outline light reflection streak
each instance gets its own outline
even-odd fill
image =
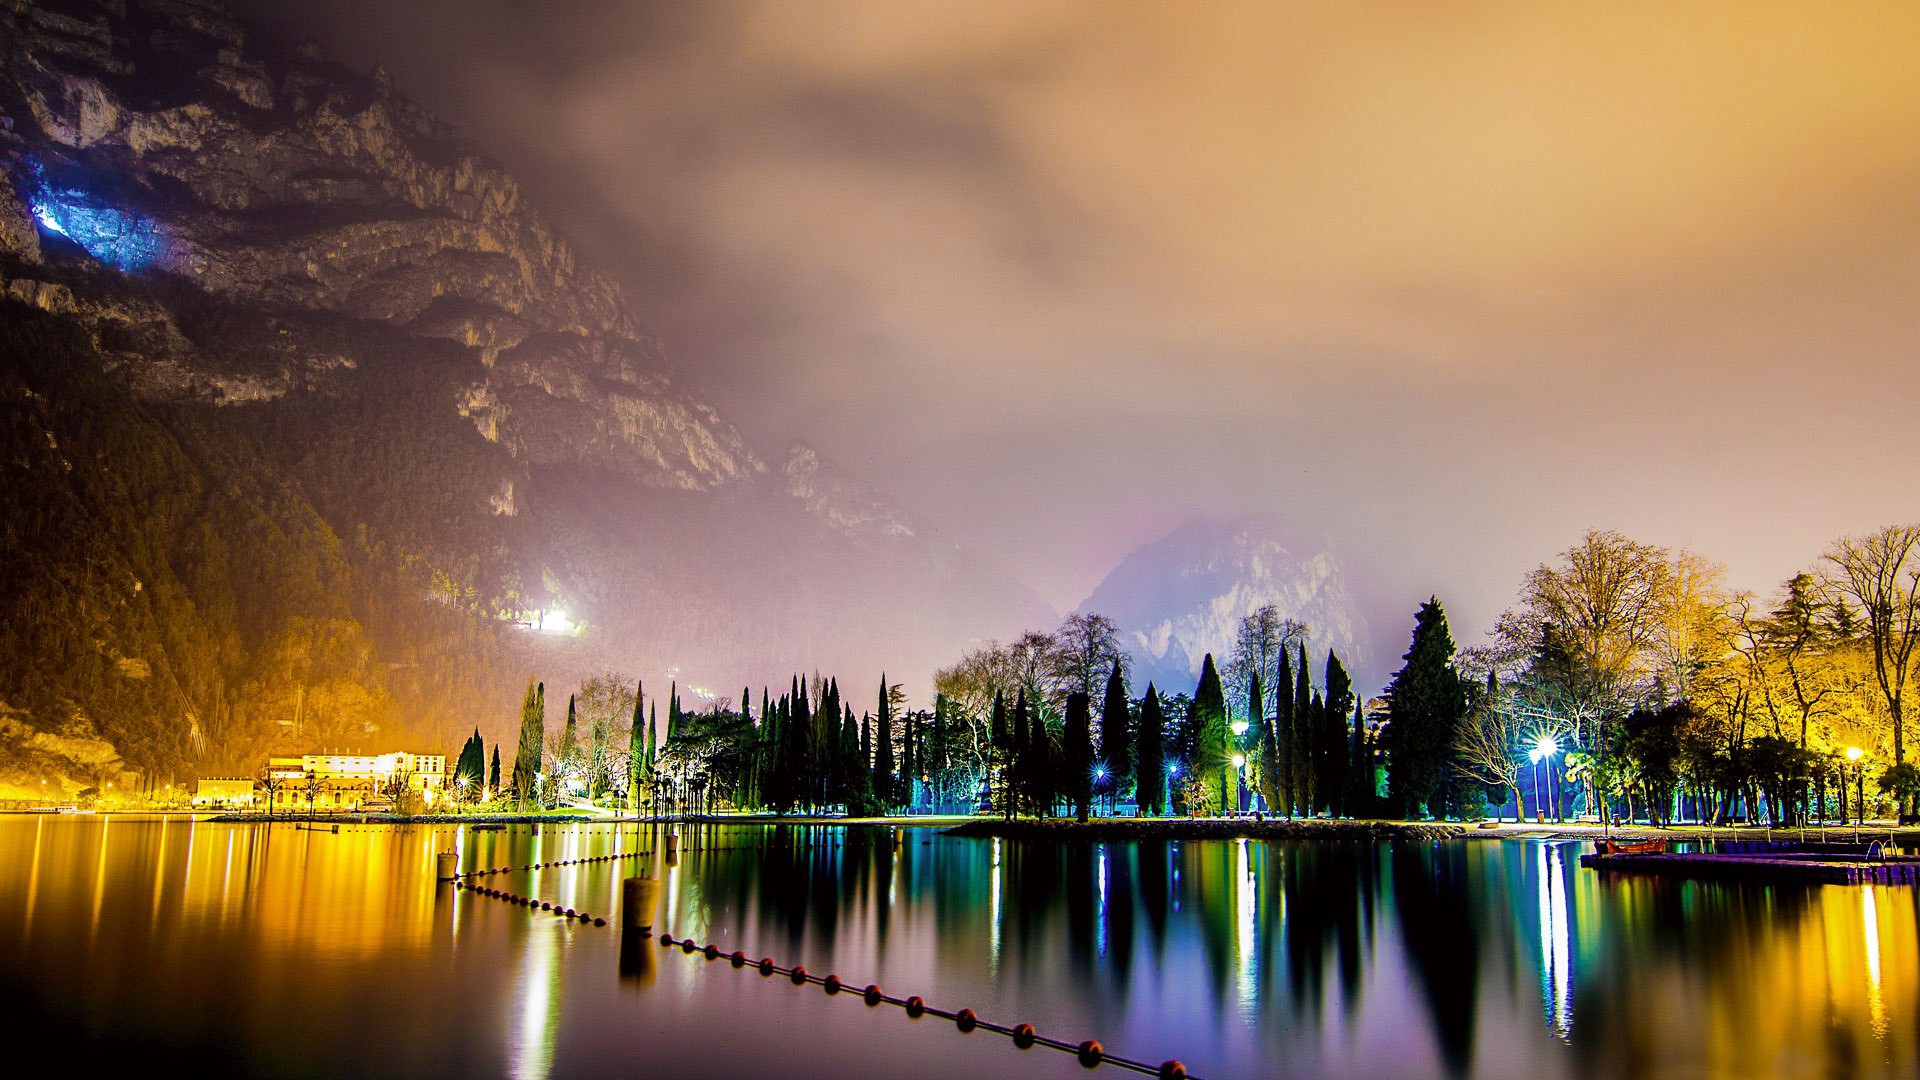
[[[1539,848],[1539,916],[1542,972],[1541,977],[1542,1003],[1549,1025],[1556,1036],[1563,1040],[1569,1039],[1571,1032],[1571,931],[1563,869],[1564,863],[1559,844],[1542,844]]]
[[[1096,921],[1096,929],[1097,955],[1104,957],[1107,951],[1108,873],[1106,845],[1102,844],[1097,846],[1096,880],[1098,893],[1098,917]]]
[[[512,1036],[508,1049],[511,1075],[517,1080],[545,1080],[551,1073],[557,1017],[552,1001],[557,977],[554,954],[557,938],[550,923],[538,926],[527,940],[517,1023],[511,1026]]]
[[[989,968],[991,973],[997,975],[1000,961],[1002,908],[1001,901],[1001,842],[999,838],[993,838],[990,858],[989,921]]]
[[[108,841],[111,824],[111,818],[103,818],[101,822],[101,831],[88,943],[92,944],[97,936],[105,891],[106,865]]]
[[[1889,1031],[1886,1005],[1883,993],[1879,925],[1875,887],[1868,885],[1863,887],[1862,900],[1863,933],[1868,979],[1868,999],[1870,1024],[1876,1038],[1885,1040]]]
[[[150,932],[157,932],[165,881],[165,862],[168,840],[170,831],[164,819],[159,826],[160,838],[153,889],[153,900],[150,921]]]
[[[43,816],[36,819],[35,837],[27,887],[22,940],[25,941],[31,930],[37,893],[40,864],[40,855],[46,820]]]
[[[1236,863],[1235,914],[1237,941],[1237,991],[1242,1013],[1249,1018],[1253,1018],[1256,1001],[1256,983],[1254,977],[1254,950],[1256,890],[1250,859],[1248,838],[1241,837],[1236,841]]]

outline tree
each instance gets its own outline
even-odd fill
[[[1189,722],[1196,739],[1194,767],[1196,773],[1214,786],[1215,798],[1209,801],[1223,810],[1232,806],[1236,787],[1231,758],[1233,751],[1223,686],[1211,654],[1207,653],[1203,661],[1203,667],[1194,697],[1193,712]]]
[[[1273,697],[1275,713],[1274,723],[1273,790],[1277,801],[1269,801],[1274,810],[1290,817],[1295,814],[1297,783],[1295,769],[1295,743],[1298,735],[1295,730],[1293,696],[1289,691],[1294,681],[1289,653],[1284,647],[1280,654]]]
[[[1438,789],[1450,771],[1460,720],[1464,711],[1464,693],[1452,660],[1455,650],[1442,605],[1435,596],[1418,609],[1410,648],[1387,690],[1389,726],[1389,789],[1405,815],[1416,816],[1424,806],[1431,813]]]
[[[567,714],[561,738],[556,755],[555,779],[569,781],[576,779],[579,768],[579,744],[577,736],[577,697],[570,694]]]
[[[499,746],[496,742],[492,753],[488,788],[497,795],[501,789],[501,766]]]
[[[1067,618],[1051,639],[1051,648],[1046,652],[1045,668],[1048,684],[1058,702],[1060,695],[1077,691],[1091,697],[1103,674],[1111,668],[1125,665],[1125,655],[1119,645],[1118,627],[1110,617],[1092,613],[1075,613]]]
[[[1230,700],[1243,701],[1253,675],[1258,674],[1263,684],[1277,687],[1291,685],[1291,680],[1268,682],[1270,674],[1277,680],[1277,668],[1283,655],[1297,643],[1303,642],[1309,635],[1309,627],[1295,619],[1282,617],[1277,606],[1269,602],[1242,618],[1237,631],[1233,655],[1222,671],[1223,681]]]
[[[1073,803],[1078,821],[1087,822],[1090,813],[1094,759],[1091,737],[1091,709],[1089,695],[1075,690],[1068,697],[1065,717],[1063,745],[1065,793]]]
[[[1013,750],[1012,738],[1009,731],[1004,697],[996,692],[992,700],[991,711],[991,750],[990,760],[995,767],[993,772],[999,777],[1000,797],[999,804],[1005,817],[1010,820],[1014,815],[1013,778],[1012,772]]]
[[[1920,644],[1920,524],[1889,525],[1867,535],[1837,539],[1824,557],[1830,582],[1863,616],[1876,679],[1891,718],[1894,765],[1904,764],[1904,692],[1915,647]]]
[[[878,709],[874,725],[873,739],[874,743],[873,791],[883,810],[890,810],[897,802],[897,788],[894,765],[892,712],[893,700],[886,677],[883,672],[878,697]]]
[[[641,798],[648,776],[650,764],[646,757],[648,751],[645,727],[643,682],[636,681],[629,729],[627,783],[629,808],[638,813]]]
[[[530,680],[523,704],[521,731],[512,776],[512,782],[516,799],[522,810],[534,792],[543,767],[544,723],[544,684]]]
[[[1293,792],[1295,805],[1301,816],[1312,817],[1316,803],[1316,786],[1315,763],[1318,756],[1319,733],[1313,709],[1308,659],[1304,640],[1298,645],[1298,663],[1294,670],[1295,682],[1291,708],[1292,726],[1290,770],[1293,778]]]
[[[1156,688],[1150,681],[1141,704],[1137,742],[1139,748],[1136,775],[1136,813],[1141,817],[1164,814],[1166,806],[1166,767],[1162,748],[1165,720]]]
[[[1325,696],[1318,710],[1319,734],[1316,744],[1316,752],[1319,764],[1316,787],[1318,805],[1334,816],[1341,816],[1346,810],[1344,797],[1348,783],[1349,761],[1346,717],[1354,699],[1351,681],[1337,655],[1329,648],[1326,665]]]
[[[1129,723],[1130,718],[1121,663],[1116,661],[1112,667],[1106,683],[1099,725],[1100,736],[1099,759],[1105,774],[1103,787],[1117,798],[1122,797],[1133,782],[1133,753]]]
[[[1484,690],[1473,698],[1457,734],[1453,748],[1457,765],[1464,775],[1489,787],[1509,789],[1516,793],[1517,820],[1526,817],[1525,798],[1520,782],[1525,724],[1514,705],[1511,691],[1501,687],[1495,672],[1489,670]]]

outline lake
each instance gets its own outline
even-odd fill
[[[864,984],[982,1017],[1153,1063],[1179,1058],[1196,1077],[1911,1077],[1920,1073],[1920,908],[1914,887],[1750,886],[1602,877],[1577,866],[1578,841],[1472,839],[1421,843],[1207,841],[1059,846],[962,839],[910,828],[897,849],[879,829],[756,825],[687,827],[678,864],[663,866],[662,931],[843,978],[855,991],[837,995],[651,942],[622,959],[617,916],[621,878],[652,869],[653,855],[575,864],[650,844],[646,830],[602,824],[518,826],[496,833],[449,826],[273,826],[115,817],[0,815],[0,1015],[22,1038],[65,1049],[82,1072],[127,1065],[279,1077],[938,1076],[1068,1077],[1086,1074],[1074,1056],[860,1001]],[[453,850],[465,869],[571,862],[472,881],[607,918],[604,929],[435,883],[435,853]]]

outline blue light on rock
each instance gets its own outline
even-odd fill
[[[41,191],[31,199],[31,208],[35,217],[47,232],[70,238],[96,259],[123,272],[133,272],[152,266],[168,254],[169,240],[162,228],[142,215],[100,204],[88,194],[76,191]]]

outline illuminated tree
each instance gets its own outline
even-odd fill
[[[896,802],[896,786],[894,772],[892,700],[886,678],[883,672],[878,697],[878,709],[874,725],[874,761],[872,773],[872,785],[875,796],[883,809],[890,809]]]
[[[1215,797],[1209,800],[1213,806],[1223,809],[1231,806],[1235,787],[1231,757],[1233,749],[1223,687],[1210,652],[1204,657],[1202,670],[1195,694],[1189,724],[1195,734],[1194,770],[1197,776],[1213,786]]]
[[[644,698],[643,681],[636,681],[629,730],[627,768],[627,797],[629,809],[637,813],[648,770],[647,749],[643,704]]]
[[[1418,611],[1411,645],[1402,668],[1393,676],[1387,691],[1389,711],[1388,777],[1391,794],[1405,815],[1418,816],[1423,807],[1431,814],[1442,807],[1436,796],[1453,765],[1453,751],[1465,703],[1460,679],[1452,663],[1455,650],[1443,608],[1437,598],[1430,598]]]
[[[1867,535],[1838,539],[1824,556],[1830,582],[1864,620],[1865,636],[1872,659],[1874,673],[1891,720],[1894,763],[1904,764],[1904,696],[1913,654],[1920,641],[1920,524],[1886,526]]]
[[[544,684],[530,680],[523,704],[521,731],[512,776],[512,783],[516,799],[522,811],[534,792],[543,767],[544,721]]]

